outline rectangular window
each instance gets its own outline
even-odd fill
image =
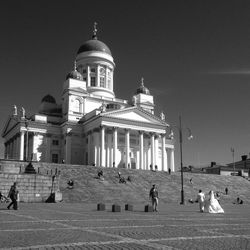
[[[91,86],[96,86],[95,81],[96,83],[96,78],[95,77],[91,77]]]
[[[52,154],[52,163],[58,163],[58,154]]]
[[[52,140],[52,145],[57,146],[59,145],[59,141],[57,140]]]
[[[100,77],[100,87],[105,87],[105,78],[104,77]]]
[[[82,73],[85,74],[86,74],[86,69],[83,69]]]
[[[95,68],[91,68],[91,72],[95,73],[96,71],[96,69]]]

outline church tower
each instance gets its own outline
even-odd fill
[[[97,29],[96,27],[97,23],[95,23],[93,33],[92,39],[85,42],[79,49],[77,53],[76,61],[77,65],[77,70],[82,74],[84,82],[86,80],[87,90],[89,92],[96,96],[103,97],[101,96],[113,98],[115,97],[113,90],[113,77],[115,64],[110,50],[106,44],[101,41],[97,39]]]

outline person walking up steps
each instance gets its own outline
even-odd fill
[[[155,184],[154,184],[150,190],[149,197],[150,198],[151,198],[152,203],[153,211],[157,212],[158,211],[157,209],[159,196],[158,198],[158,192],[156,187]]]
[[[15,183],[11,186],[8,196],[11,200],[11,202],[8,206],[7,208],[10,209],[10,208],[13,204],[13,209],[16,210],[18,209],[17,198],[18,200],[18,191],[16,186],[16,182],[13,182]]]

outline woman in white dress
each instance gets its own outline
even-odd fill
[[[207,211],[209,213],[224,213],[224,211],[220,205],[217,199],[215,199],[214,194],[215,193],[211,190],[209,193],[209,199],[205,201],[205,211]]]

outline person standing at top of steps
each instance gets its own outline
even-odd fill
[[[154,184],[150,190],[149,197],[150,198],[151,198],[152,203],[153,211],[157,212],[158,211],[157,209],[159,196],[158,198],[158,191],[155,184]]]

